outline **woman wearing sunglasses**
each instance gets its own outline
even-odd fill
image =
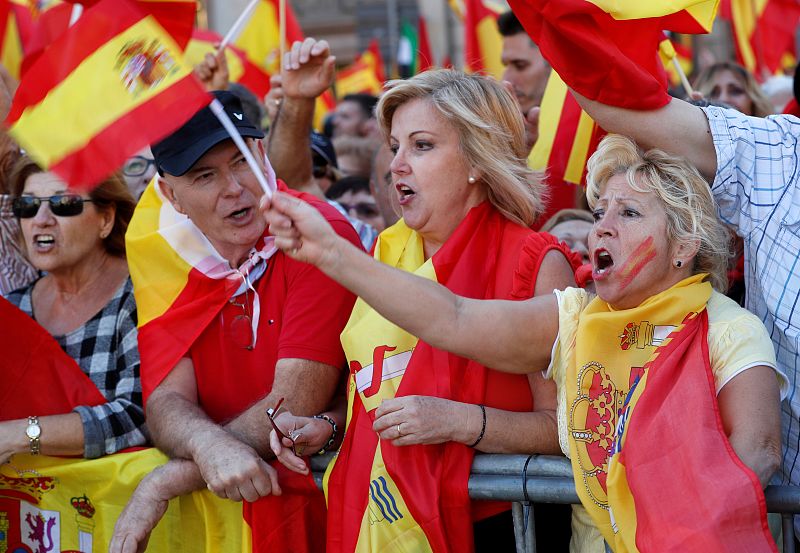
[[[125,448],[144,444],[147,438],[141,401],[135,303],[125,255],[124,236],[135,205],[123,180],[117,175],[111,176],[90,192],[81,194],[68,189],[65,183],[52,173],[45,172],[24,155],[15,165],[10,180],[14,214],[20,222],[22,246],[30,262],[44,275],[27,287],[12,292],[7,299],[33,318],[52,335],[63,349],[89,378],[107,402],[92,406],[79,405],[70,413],[38,417],[32,412],[29,420],[0,421],[0,464],[15,452],[35,451],[50,455],[82,455],[88,458],[96,458]]]
[[[328,551],[352,551],[355,543],[372,543],[373,550],[388,549],[390,541],[413,538],[406,550],[495,550],[514,546],[509,504],[470,502],[465,491],[474,452],[558,453],[555,386],[538,375],[507,375],[428,345],[390,323],[363,302],[358,300],[341,338],[351,371],[344,442],[327,480],[329,514]],[[377,118],[393,157],[390,167],[393,187],[404,219],[381,233],[374,249],[376,260],[438,282],[455,291],[479,298],[527,299],[575,284],[568,250],[553,238],[530,230],[542,208],[542,182],[526,165],[525,131],[519,108],[512,95],[493,79],[446,70],[424,72],[408,80],[392,82],[377,106]],[[306,448],[328,448],[332,425],[325,419],[292,418],[285,414],[276,418],[284,433]],[[282,446],[273,432],[272,447],[289,468],[307,470],[303,462]],[[539,519],[545,535],[560,534]],[[559,545],[539,542],[544,550],[563,550]],[[344,415],[339,417],[332,436],[345,425]],[[563,535],[568,535],[568,516],[564,516]],[[559,511],[558,507],[541,510],[544,515]],[[402,289],[396,289],[396,298],[406,297]]]

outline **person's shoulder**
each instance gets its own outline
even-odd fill
[[[720,339],[726,336],[746,336],[750,339],[754,339],[758,335],[762,335],[768,338],[767,332],[761,319],[753,313],[742,307],[735,301],[716,291],[712,291],[707,307],[709,326],[709,338]]]
[[[35,282],[26,286],[13,290],[3,297],[10,303],[23,310],[24,304],[29,303],[30,298]]]

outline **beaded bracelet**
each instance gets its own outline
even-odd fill
[[[485,406],[482,404],[477,405],[481,408],[482,414],[482,427],[479,435],[475,442],[468,446],[469,447],[474,448],[480,443],[484,436],[486,428],[486,422],[487,422]]]
[[[327,452],[333,445],[336,439],[337,435],[337,425],[335,421],[330,417],[326,415],[322,414],[320,415],[315,415],[311,418],[324,420],[328,422],[332,427],[332,433],[330,438],[322,448],[322,449],[317,452],[318,455],[321,455]]]

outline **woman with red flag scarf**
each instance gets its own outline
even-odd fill
[[[488,529],[499,513],[508,514],[509,504],[469,502],[466,486],[474,452],[558,453],[554,385],[538,375],[505,375],[480,364],[430,346],[386,320],[366,304],[358,301],[341,338],[350,366],[347,415],[330,413],[338,428],[345,427],[343,445],[325,480],[328,497],[328,551],[353,551],[367,543],[378,549],[401,541],[408,550],[481,550],[481,535],[490,532],[493,547],[504,534],[514,547],[510,516],[504,533]],[[393,81],[377,106],[378,121],[394,157],[389,169],[404,219],[380,235],[373,254],[380,262],[440,283],[457,293],[472,297],[523,300],[574,284],[574,260],[567,248],[549,235],[530,230],[543,207],[541,178],[527,168],[524,125],[513,96],[499,83],[489,78],[447,70],[424,72],[406,81]],[[272,435],[272,446],[281,460],[299,472],[308,471],[301,459],[293,455],[289,445],[322,448],[331,436],[331,424],[325,419],[292,417],[288,412],[276,421],[295,442]],[[473,544],[473,519],[479,522]],[[399,288],[393,292],[399,298],[406,294]]]
[[[588,163],[587,198],[596,220],[589,240],[597,297],[575,288],[521,302],[480,301],[374,262],[341,242],[312,211],[287,197],[277,196],[264,208],[277,243],[294,257],[317,265],[394,323],[436,347],[511,373],[529,373],[549,365],[547,374],[558,384],[558,422],[560,447],[571,459],[581,505],[574,508],[572,551],[603,551],[624,551],[755,552],[777,551],[767,525],[763,489],[780,462],[780,389],[786,390],[786,377],[777,370],[771,340],[759,319],[724,297],[729,234],[717,216],[709,188],[698,172],[681,159],[657,150],[642,152],[627,138],[613,135],[606,137]]]

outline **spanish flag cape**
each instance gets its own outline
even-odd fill
[[[488,369],[480,364],[434,348],[387,321],[359,299],[341,338],[351,369],[348,391],[347,429],[341,450],[328,469],[323,483],[328,501],[328,552],[407,551],[421,552],[472,551],[472,524],[467,485],[474,451],[461,443],[396,447],[387,441],[380,441],[372,428],[375,408],[385,399],[408,395],[436,396],[474,404],[484,403]],[[532,269],[518,266],[518,261],[526,256],[526,250],[539,235],[508,220],[486,202],[472,209],[443,247],[430,259],[424,260],[422,238],[402,221],[380,234],[373,255],[384,263],[440,283],[459,295],[476,298],[515,298],[512,283],[516,271]],[[529,386],[524,376],[517,386]],[[556,241],[550,247],[559,248]]]
[[[153,181],[148,186],[138,204],[126,235],[127,254],[139,316],[139,343],[142,387],[145,400],[190,348],[227,302],[239,289],[257,258],[267,260],[276,251],[268,235],[258,242],[259,249],[244,266],[233,270],[189,218],[175,211]],[[269,496],[252,503],[226,502],[226,510],[245,520],[243,540],[245,551],[263,552],[282,551],[315,551],[318,544],[324,543],[324,499],[310,475],[299,475],[274,462],[283,492],[283,496]],[[290,191],[277,180],[267,161],[266,176],[271,187],[304,198],[308,196]],[[218,379],[235,379],[248,387],[246,366],[239,375],[219,374]],[[253,320],[258,321],[257,307],[254,302]],[[230,402],[235,405],[239,398],[230,397]],[[250,405],[241,405],[242,412]]]
[[[114,454],[93,460],[15,454],[7,464],[0,465],[0,551],[58,551],[65,553],[107,551],[115,522],[141,478],[166,461],[166,457],[153,448]],[[3,353],[0,363],[0,421],[14,420],[33,415],[43,416],[68,413],[78,405],[99,405],[107,401],[89,378],[40,325],[7,301],[0,297],[0,349]],[[153,551],[192,552],[241,551],[241,516],[232,516],[225,502],[206,490],[172,501],[161,523],[151,536],[149,547]],[[41,439],[47,440],[46,429]]]
[[[616,311],[597,297],[581,312],[576,338],[576,362],[567,372],[568,425],[571,460],[579,497],[606,541],[616,553],[641,552],[778,552],[767,527],[765,499],[757,476],[737,458],[723,430],[708,353],[708,315],[705,309],[712,290],[703,273],[686,279],[633,309]]]

